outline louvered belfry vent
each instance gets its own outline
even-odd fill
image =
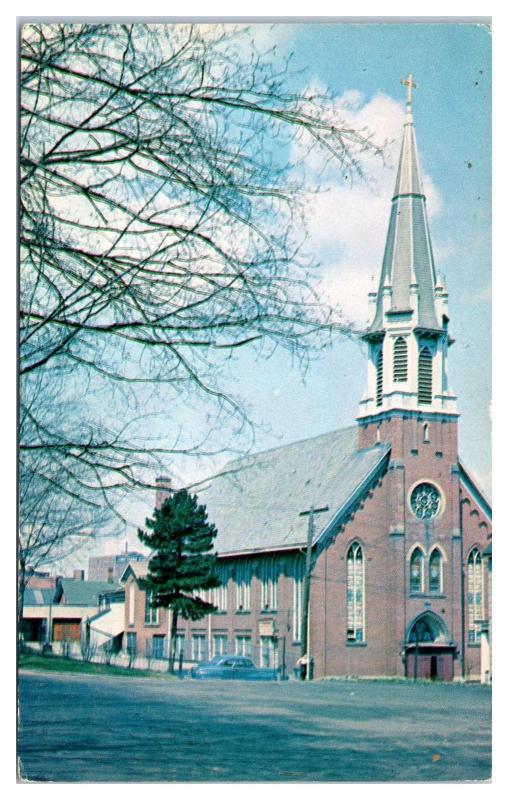
[[[395,340],[393,357],[394,371],[393,376],[394,382],[406,382],[408,375],[408,351],[407,342],[403,337],[399,337]]]
[[[376,365],[377,372],[376,377],[376,405],[379,406],[382,404],[383,386],[383,351],[384,350],[380,349],[377,354]]]
[[[427,404],[432,404],[432,357],[429,348],[425,347],[420,351],[418,365],[418,403]]]

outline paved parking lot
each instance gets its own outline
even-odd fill
[[[36,674],[20,674],[20,728],[19,751],[21,775],[28,780],[65,782],[234,781],[445,781],[484,780],[490,778],[490,689],[482,686],[346,681],[267,683],[173,681],[164,677],[142,678]]]

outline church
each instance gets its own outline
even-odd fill
[[[419,164],[412,110],[412,75],[407,78],[405,123],[378,290],[369,295],[373,321],[362,336],[368,352],[366,387],[354,426],[236,460],[202,485],[198,497],[218,531],[216,543],[222,585],[208,594],[218,611],[196,622],[179,620],[178,645],[186,660],[195,661],[227,652],[250,655],[259,666],[275,666],[290,674],[301,655],[314,678],[333,676],[422,678],[441,680],[491,680],[490,643],[491,507],[458,455],[458,404],[446,377],[450,346],[447,290],[435,266]],[[153,609],[142,587],[147,564],[130,564],[122,574],[126,603],[126,644],[132,653],[166,653],[170,617],[165,609]],[[169,479],[159,478],[158,506],[171,490]]]

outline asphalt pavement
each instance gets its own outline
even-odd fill
[[[21,673],[19,677],[19,779],[40,782],[305,782],[466,781],[490,779],[490,688],[477,685],[367,681],[333,681],[260,683],[179,681],[165,676],[149,678]]]

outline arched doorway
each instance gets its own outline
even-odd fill
[[[407,629],[405,651],[405,673],[407,678],[434,680],[453,680],[454,674],[454,660],[456,648],[450,637],[446,626],[442,619],[434,613],[429,611],[421,614],[414,619]]]

